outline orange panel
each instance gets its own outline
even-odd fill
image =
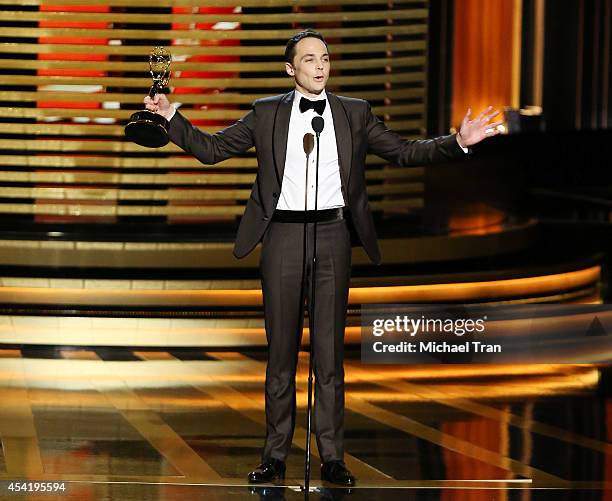
[[[514,2],[507,0],[455,0],[453,58],[452,105],[452,126],[459,125],[468,107],[472,107],[472,113],[476,114],[489,105],[499,108],[512,105],[513,47],[513,24],[514,16],[519,16]]]

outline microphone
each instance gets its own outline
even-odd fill
[[[304,151],[307,157],[311,154],[314,148],[314,135],[310,133],[306,133],[303,138],[303,145]]]
[[[317,135],[318,137],[324,128],[324,119],[320,116],[315,116],[312,120],[311,124],[313,129]]]

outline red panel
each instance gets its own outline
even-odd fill
[[[102,54],[76,53],[47,53],[38,55],[38,59],[58,61],[64,60],[69,61],[102,61],[107,60],[108,56]],[[39,37],[39,43],[52,44],[97,45],[106,45],[108,41],[106,38],[74,37],[51,37]],[[75,28],[104,29],[109,27],[107,22],[89,22],[83,21],[79,22],[61,21],[41,21],[38,25],[42,28]],[[111,11],[108,6],[83,6],[61,5],[41,5],[40,10],[44,12],[83,12],[102,13]],[[101,70],[86,69],[82,70],[76,69],[39,69],[37,74],[43,76],[104,76],[105,72]],[[45,108],[56,108],[54,107],[85,109],[100,108],[100,103],[90,102],[44,101],[38,101],[38,107]]]
[[[192,70],[181,72],[180,77],[173,78],[173,94],[194,93],[200,93],[205,94],[223,92],[223,88],[188,87],[179,85],[181,78],[229,78],[238,76],[238,72],[208,71],[197,71]],[[203,55],[189,56],[188,62],[201,62],[203,67],[206,67],[206,63],[215,62],[237,62],[240,60],[239,56],[229,55],[214,55]],[[206,30],[213,30],[214,23],[195,23],[195,26],[187,23],[172,23],[172,30],[185,30],[189,29]],[[197,14],[232,14],[235,7],[197,7]],[[236,46],[240,45],[239,40],[200,40],[199,45],[204,46]],[[207,125],[211,126],[223,124],[223,121],[215,120],[193,120],[192,122],[197,125]],[[190,7],[173,7],[172,12],[176,14],[186,14],[194,12]],[[221,108],[227,108],[227,105],[218,105],[210,104],[205,106],[208,109]],[[205,103],[205,97],[201,102]],[[235,29],[240,29],[240,25]]]

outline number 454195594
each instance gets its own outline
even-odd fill
[[[66,482],[47,482],[25,481],[11,481],[9,482],[4,482],[6,490],[12,493],[65,493],[67,489]]]

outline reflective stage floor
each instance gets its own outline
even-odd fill
[[[246,474],[257,465],[264,436],[263,387],[265,371],[265,351],[136,351],[124,349],[0,348],[0,499],[151,500],[211,500],[304,499],[303,487],[307,356],[299,357],[297,426],[284,485],[253,488],[246,481]],[[346,363],[346,464],[359,480],[356,488],[346,491],[320,481],[315,440],[310,499],[391,500],[511,500],[554,499],[612,500],[612,405],[609,369],[587,365],[463,366],[362,366],[358,352],[348,351]],[[11,481],[65,482],[66,491],[60,495],[16,494],[8,490]]]

